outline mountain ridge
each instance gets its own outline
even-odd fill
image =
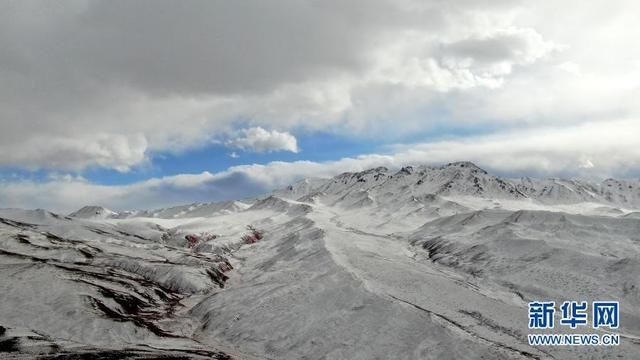
[[[376,168],[358,172],[346,172],[327,180],[314,188],[304,187],[308,191],[301,196],[307,196],[313,193],[322,194],[326,197],[337,197],[344,198],[346,194],[355,190],[376,193],[380,197],[386,193],[419,195],[432,194],[440,196],[473,196],[485,198],[519,200],[529,199],[545,204],[573,204],[583,202],[591,202],[635,209],[640,208],[640,181],[607,179],[601,183],[593,183],[585,180],[552,178],[548,179],[539,179],[527,178],[511,179],[493,175],[470,161],[461,161],[438,166],[405,166],[393,174],[386,168]],[[273,192],[288,198],[299,199],[291,195],[298,195],[302,192],[297,182],[285,189]]]
[[[577,179],[550,178],[538,179],[529,177],[509,178],[493,175],[471,161],[457,161],[438,166],[424,165],[407,165],[394,172],[390,169],[382,166],[354,172],[344,172],[330,178],[305,178],[283,188],[251,200],[196,203],[157,209],[115,212],[98,206],[87,206],[71,214],[72,217],[90,217],[95,212],[100,213],[92,217],[120,218],[145,217],[172,218],[206,216],[222,211],[235,212],[244,210],[252,206],[257,201],[270,196],[274,196],[303,202],[326,201],[333,204],[351,207],[382,205],[391,205],[403,201],[408,202],[427,197],[448,197],[467,196],[487,199],[531,201],[544,205],[575,204],[585,202],[630,209],[640,209],[640,180],[621,180],[609,178],[599,183]]]

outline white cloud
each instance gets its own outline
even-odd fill
[[[523,132],[517,129],[506,131],[496,134],[399,147],[395,150],[402,152],[421,154],[428,157],[429,161],[444,162],[454,159],[474,161],[495,172],[515,175],[580,177],[584,178],[627,177],[640,175],[640,138],[634,135],[640,131],[640,123],[634,119],[623,119],[607,122],[591,122],[568,126],[549,126]]]
[[[125,170],[145,161],[145,153],[156,151],[182,151],[211,141],[211,134],[224,134],[237,127],[236,118],[249,122],[251,126],[290,132],[292,128],[313,131],[330,127],[344,136],[380,135],[401,137],[419,128],[429,127],[436,120],[423,114],[441,110],[452,113],[447,122],[483,121],[518,121],[534,113],[547,122],[558,106],[567,107],[577,113],[583,112],[583,104],[594,104],[600,93],[583,89],[580,79],[539,77],[541,73],[569,61],[581,64],[581,70],[593,72],[594,87],[602,83],[615,99],[623,91],[607,84],[607,79],[624,77],[628,68],[614,63],[623,57],[610,56],[610,63],[593,60],[592,49],[626,43],[610,54],[639,55],[624,39],[633,39],[636,22],[620,13],[634,13],[634,1],[619,7],[601,2],[601,22],[579,12],[579,23],[562,28],[577,29],[571,38],[553,28],[548,16],[573,15],[576,5],[546,1],[535,7],[519,2],[421,1],[355,0],[321,2],[281,1],[266,7],[260,0],[245,3],[191,2],[177,8],[173,2],[105,2],[91,1],[50,6],[28,2],[9,2],[0,8],[0,81],[0,118],[2,122],[0,165],[73,169],[100,166]],[[571,101],[543,102],[530,93],[540,88],[560,92]],[[625,97],[622,101],[601,103],[602,111],[629,110],[634,101]],[[38,142],[49,151],[26,151],[17,157],[6,151]],[[112,148],[99,142],[94,134],[104,134],[120,144]],[[556,44],[567,44],[567,48],[555,55]],[[477,109],[482,110],[480,117],[466,115]],[[492,91],[505,100],[497,105]],[[168,13],[176,25],[166,27]],[[612,18],[617,20],[615,28],[609,25]],[[552,121],[561,122],[564,118],[554,117]]]
[[[558,68],[571,74],[576,75],[580,75],[581,73],[579,65],[575,63],[570,61],[566,61],[557,65]]]
[[[442,45],[441,66],[455,74],[456,78],[465,79],[470,83],[466,84],[467,88],[477,85],[495,88],[502,86],[505,77],[513,72],[513,67],[531,64],[548,55],[554,50],[558,50],[562,47],[546,40],[532,28],[507,28],[499,29],[487,34],[477,34],[470,37]]]
[[[266,6],[259,0],[246,2],[190,2],[178,8],[173,2],[86,2],[49,5],[25,1],[0,3],[0,165],[73,171],[98,166],[125,171],[146,162],[149,152],[182,151],[215,141],[214,134],[228,134],[238,127],[238,119],[252,127],[228,144],[253,151],[299,151],[292,129],[311,132],[328,128],[342,136],[374,138],[387,145],[414,133],[440,127],[506,129],[501,133],[431,143],[388,156],[367,156],[319,165],[311,162],[271,164],[262,171],[279,168],[292,176],[278,175],[283,179],[353,167],[385,163],[470,159],[502,171],[524,171],[542,174],[625,174],[638,168],[638,145],[629,135],[639,132],[640,48],[634,47],[639,1],[535,1],[419,1],[363,0],[315,2],[281,1]],[[258,172],[259,166],[229,169],[230,173]],[[266,178],[249,177],[263,188],[276,183]],[[96,193],[115,191],[111,187],[97,188]],[[519,167],[500,165],[515,159]],[[24,183],[29,190],[42,185]],[[39,203],[35,197],[23,206]]]
[[[239,199],[265,193],[274,188],[281,188],[303,177],[329,177],[345,171],[359,171],[378,166],[394,168],[409,164],[425,164],[438,165],[452,161],[469,160],[496,174],[508,176],[516,175],[577,177],[599,179],[612,176],[617,177],[639,176],[640,160],[640,122],[624,119],[608,123],[596,122],[558,128],[550,127],[530,132],[506,131],[499,134],[472,137],[464,139],[438,141],[422,144],[398,145],[391,154],[371,154],[325,162],[299,161],[235,166],[218,173],[186,174],[152,179],[130,185],[110,186],[93,184],[81,178],[65,176],[58,176],[43,183],[5,179],[0,190],[0,204],[5,207],[46,208],[59,211],[69,212],[87,204],[96,204],[115,209],[151,208],[200,201]]]
[[[242,130],[240,136],[227,142],[228,146],[256,152],[288,151],[296,153],[299,151],[297,144],[297,139],[291,134],[287,132],[282,132],[275,130],[268,131],[260,127],[255,127]]]
[[[117,134],[92,134],[91,136],[79,137],[50,135],[50,136],[42,135],[31,137],[12,143],[0,143],[0,164],[5,164],[29,168],[37,168],[43,165],[50,168],[68,170],[79,170],[92,165],[115,169],[122,172],[126,172],[133,166],[138,165],[146,159],[147,140],[142,134],[130,136]]]
[[[595,166],[591,160],[586,158],[585,158],[580,161],[579,167],[585,169],[590,169],[595,167]]]

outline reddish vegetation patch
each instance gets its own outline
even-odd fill
[[[185,236],[185,238],[187,242],[187,247],[189,248],[193,248],[200,243],[215,239],[218,237],[216,234],[212,234],[205,232],[204,233],[198,234],[189,234]]]
[[[200,241],[198,237],[196,235],[192,234],[189,234],[185,236],[185,238],[187,241],[187,247],[192,248]]]
[[[247,228],[250,232],[247,234],[243,235],[241,239],[242,239],[245,244],[252,244],[257,242],[263,238],[263,231],[258,230],[254,227],[248,224]]]

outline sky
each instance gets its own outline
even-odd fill
[[[639,1],[397,0],[96,1],[78,0],[59,1],[1,0],[0,9],[0,207],[43,208],[66,213],[89,203],[118,210],[160,207],[179,204],[245,198],[268,192],[306,177],[323,177],[380,166],[395,168],[410,164],[441,164],[453,161],[472,161],[492,173],[508,176],[596,178],[640,178],[640,49]]]

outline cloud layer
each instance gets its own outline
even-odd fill
[[[168,203],[248,195],[283,185],[299,177],[325,175],[372,166],[471,160],[502,173],[599,177],[610,176],[637,176],[640,168],[639,144],[633,135],[640,133],[640,48],[636,47],[638,1],[580,1],[358,0],[301,1],[293,0],[228,2],[224,1],[81,1],[51,2],[27,0],[0,2],[0,166],[82,174],[86,168],[100,167],[124,172],[151,161],[154,152],[184,152],[212,141],[227,145],[229,151],[300,151],[296,136],[328,129],[337,135],[387,145],[411,139],[418,142],[399,146],[384,155],[372,154],[325,163],[301,162],[238,166],[216,174],[183,175],[120,186],[102,186],[74,177],[43,182],[5,181],[0,189],[0,206],[68,208],[90,201],[118,208],[147,207]],[[444,128],[483,129],[483,133],[446,134],[424,144],[411,135]]]
[[[595,113],[606,115],[638,111],[630,92],[637,92],[628,75],[638,76],[638,49],[626,46],[625,39],[632,40],[636,22],[629,15],[638,3],[630,2],[613,7],[605,1],[576,6],[570,3],[536,2],[536,7],[517,1],[415,1],[411,0],[287,1],[264,2],[256,0],[241,2],[187,0],[178,5],[170,1],[76,1],[51,3],[27,0],[0,4],[0,81],[4,84],[0,90],[0,165],[40,167],[73,170],[96,166],[125,170],[145,161],[151,151],[180,151],[236,131],[238,118],[250,126],[286,132],[311,132],[329,127],[342,136],[369,137],[383,134],[393,140],[443,121],[451,123],[538,122],[570,122]],[[12,150],[24,144],[38,143],[49,151],[26,151],[18,156]],[[576,21],[560,29],[552,24],[566,22],[566,14]],[[563,71],[568,63],[576,64],[581,73]],[[605,56],[607,50],[625,57]],[[74,155],[64,161],[72,148]],[[445,119],[431,114],[446,114]]]

